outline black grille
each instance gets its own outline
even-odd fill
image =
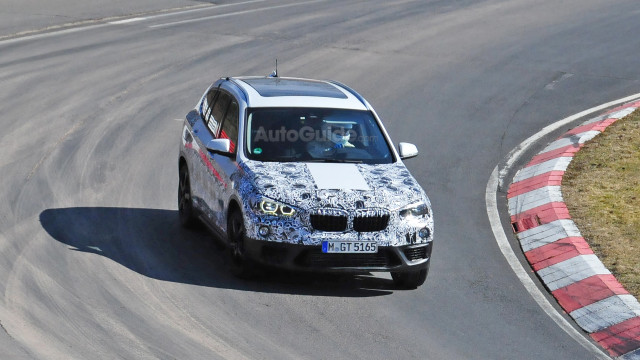
[[[301,265],[309,267],[325,268],[336,267],[370,267],[383,268],[400,265],[401,261],[392,252],[380,248],[378,253],[356,254],[340,254],[322,253],[320,249],[314,249],[304,253],[299,257],[298,261]]]
[[[420,247],[408,248],[404,249],[404,253],[408,260],[413,261],[414,261],[427,258],[427,246],[422,246]]]
[[[353,229],[358,232],[372,232],[385,230],[387,226],[389,221],[389,215],[383,215],[380,216],[355,217],[353,221]]]
[[[312,226],[315,230],[324,231],[345,231],[347,226],[347,216],[339,215],[319,215],[310,215],[310,221]]]

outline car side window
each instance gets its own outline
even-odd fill
[[[207,122],[208,124],[213,105],[215,102],[219,93],[219,92],[218,88],[214,88],[209,91],[205,97],[205,98],[202,105],[202,117],[206,124]]]
[[[209,118],[207,124],[212,133],[214,137],[217,137],[218,128],[223,119],[229,103],[231,99],[230,95],[223,91],[218,91],[218,94],[216,98],[215,102],[212,106]]]
[[[239,107],[236,100],[232,99],[230,103],[222,124],[220,133],[219,138],[225,138],[230,139],[230,150],[233,154],[235,151],[238,136],[239,112]]]

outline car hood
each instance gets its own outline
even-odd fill
[[[423,190],[401,162],[389,164],[315,163],[283,163],[248,161],[243,167],[254,191],[263,196],[306,210],[329,207],[350,210],[362,208],[380,208],[394,210],[418,201],[428,201]]]

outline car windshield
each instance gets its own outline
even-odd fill
[[[388,144],[371,111],[317,108],[254,108],[248,110],[246,133],[246,154],[249,159],[270,162],[346,162],[376,164],[390,163],[395,160]]]

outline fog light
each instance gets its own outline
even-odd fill
[[[260,226],[258,231],[259,235],[263,236],[263,237],[268,235],[270,232],[270,231],[269,227],[265,226]]]
[[[423,228],[419,230],[419,237],[423,239],[427,239],[429,237],[430,233],[429,229],[427,228]]]

